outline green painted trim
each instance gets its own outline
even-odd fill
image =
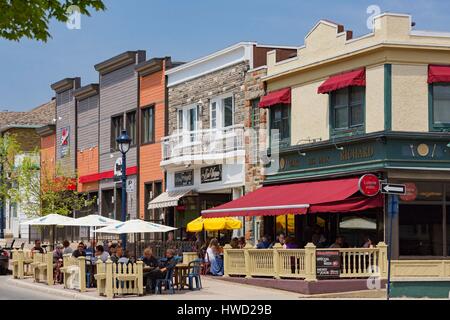
[[[385,131],[391,131],[392,129],[392,65],[390,64],[385,64],[384,67],[384,88],[385,86],[384,95],[384,102],[385,122]]]
[[[404,297],[411,298],[424,298],[445,299],[449,299],[450,285],[450,281],[409,281],[405,282],[401,281],[396,281],[391,283],[391,297],[398,298]]]

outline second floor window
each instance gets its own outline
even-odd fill
[[[275,141],[279,141],[281,147],[285,147],[290,145],[290,106],[286,105],[279,104],[274,106],[270,108],[270,130],[278,130],[278,134],[272,137]]]
[[[142,123],[142,135],[141,140],[142,138],[142,143],[154,143],[155,141],[155,136],[154,127],[155,123],[154,118],[154,107],[149,107],[142,110],[142,117],[141,115]]]
[[[232,96],[220,99],[213,99],[210,104],[210,125],[212,129],[217,129],[233,126],[234,122],[234,100]]]
[[[344,130],[351,130],[360,128],[364,126],[364,105],[365,87],[350,87],[338,90],[331,93],[331,126],[335,131]]]
[[[119,149],[118,143],[117,143],[116,139],[120,136],[121,132],[123,129],[123,117],[121,114],[120,116],[116,116],[111,118],[111,150],[114,151],[118,151]]]
[[[432,108],[433,126],[436,128],[441,128],[450,127],[450,84],[445,83],[436,83],[432,85],[432,100],[433,108]]]
[[[136,112],[134,111],[132,112],[128,112],[126,115],[126,129],[128,134],[131,139],[131,146],[135,146],[137,141],[136,120]]]

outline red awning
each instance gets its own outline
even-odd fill
[[[271,186],[264,187],[243,197],[213,209],[203,211],[202,215],[207,218],[241,216],[272,216],[290,214],[300,214],[326,212],[355,212],[383,206],[383,199],[381,195],[371,198],[358,195],[359,191],[358,183],[360,178],[354,178],[300,183],[294,184]]]
[[[291,104],[291,89],[289,88],[285,88],[287,89],[284,89],[272,92],[263,97],[262,98],[259,104],[260,109],[261,108],[266,108],[279,104]]]
[[[337,75],[331,77],[327,80],[319,87],[318,92],[320,94],[325,94],[334,91],[352,86],[366,86],[366,75],[365,68],[360,69],[344,73]]]
[[[83,176],[79,178],[79,183],[83,184],[95,182],[107,179],[113,179],[114,177],[114,171],[109,171],[105,172]],[[137,166],[133,166],[135,167],[131,167],[127,168],[126,172],[127,176],[137,175]]]
[[[438,83],[450,83],[450,66],[434,65],[430,65],[429,68],[428,82],[429,84]]]

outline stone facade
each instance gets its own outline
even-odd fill
[[[209,106],[210,100],[218,96],[232,93],[234,98],[234,124],[243,124],[246,118],[245,109],[245,89],[244,85],[246,73],[249,67],[248,62],[242,62],[234,65],[182,83],[169,88],[169,108],[168,123],[169,135],[173,134],[177,129],[177,108],[193,104],[198,104],[200,108],[200,112],[199,117],[201,121],[199,129],[208,129],[210,126],[210,110]]]
[[[262,171],[262,167],[260,163],[255,163],[258,151],[260,152],[266,149],[267,117],[267,109],[257,108],[255,117],[253,114],[256,103],[266,94],[264,81],[261,79],[267,75],[267,69],[263,67],[257,69],[248,71],[245,78],[245,127],[254,129],[257,136],[257,141],[255,141],[256,136],[246,135],[246,159],[245,170],[246,174],[245,181],[245,193],[247,194],[255,191],[261,187],[264,180],[264,176]],[[256,222],[260,222],[260,236],[263,231],[263,217],[247,217],[245,220],[246,240],[255,239],[254,227]],[[258,144],[258,148],[254,148],[256,142]]]

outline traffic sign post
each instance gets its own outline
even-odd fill
[[[399,195],[388,195],[388,220],[389,224],[388,259],[388,269],[387,292],[387,300],[390,300],[391,286],[391,269],[392,253],[392,249],[393,239],[392,241],[393,233],[393,221],[395,217],[399,214]]]
[[[381,191],[383,194],[402,195],[406,195],[407,188],[406,185],[394,184],[384,183],[382,184],[381,185]]]

